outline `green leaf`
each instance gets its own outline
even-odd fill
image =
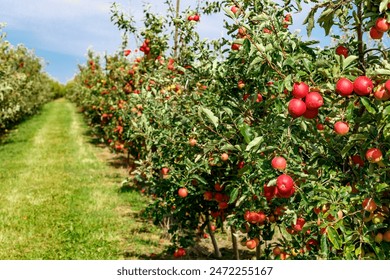
[[[349,56],[343,60],[343,62],[342,69],[344,70],[353,62],[358,59],[358,56],[351,55]]]
[[[379,6],[379,10],[381,13],[387,10],[387,6],[389,2],[388,0],[382,0]]]
[[[214,125],[217,129],[218,126],[218,122],[219,122],[218,116],[217,118],[210,109],[205,108],[201,107],[201,109],[206,115],[209,119]]]
[[[262,142],[263,138],[264,137],[261,136],[257,137],[254,139],[247,145],[246,150],[246,151],[250,151],[252,148],[256,147]]]
[[[390,105],[388,106],[384,109],[382,115],[383,113],[383,117],[384,117],[390,114]]]
[[[320,244],[321,248],[321,252],[323,256],[323,258],[327,259],[328,257],[329,252],[328,249],[328,244],[326,234],[322,234],[324,235],[321,235]]]
[[[244,123],[239,127],[242,137],[243,136],[246,143],[249,144],[251,141],[252,135],[251,131],[251,127],[248,124]]]
[[[356,144],[352,141],[351,141],[347,143],[344,147],[341,152],[341,156],[344,158],[347,155],[351,148],[355,146]]]
[[[207,180],[200,176],[195,174],[193,174],[192,177],[192,179],[195,179],[205,185],[208,185],[209,183],[208,184]]]
[[[234,202],[237,199],[239,191],[239,188],[235,187],[230,193],[230,199],[228,203],[230,204]]]
[[[327,234],[330,241],[337,250],[341,249],[342,243],[342,241],[337,231],[332,227],[328,227],[327,230]]]
[[[369,113],[374,114],[376,113],[376,111],[374,107],[373,107],[368,99],[369,98],[363,97],[361,97],[361,101],[362,103]]]

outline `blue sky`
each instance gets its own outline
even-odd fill
[[[84,63],[88,47],[99,53],[113,53],[121,46],[121,34],[110,20],[110,6],[113,1],[107,0],[0,0],[0,21],[7,24],[4,30],[7,34],[7,38],[13,45],[22,44],[31,49],[46,62],[46,71],[54,78],[64,83],[72,78],[77,71],[77,64]],[[220,14],[209,17],[202,16],[200,22],[197,27],[202,37],[213,38],[219,38],[223,31],[222,24],[224,15]],[[143,2],[151,3],[153,11],[165,11],[163,0],[121,0],[115,1],[134,16],[138,22],[142,20]],[[302,25],[304,14],[294,16],[294,25],[290,27],[291,30],[302,29],[302,35],[307,33]],[[182,5],[184,10],[186,3],[197,2],[192,0],[184,0]],[[314,39],[322,34],[314,32]]]

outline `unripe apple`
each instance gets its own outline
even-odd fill
[[[193,138],[190,138],[189,141],[190,146],[194,147],[195,145],[196,147],[197,141],[197,140]]]
[[[340,94],[342,96],[348,96],[352,94],[354,89],[353,83],[350,80],[346,78],[341,78],[336,84],[336,93]]]
[[[381,243],[383,239],[383,234],[381,233],[377,233],[374,239],[376,243]]]
[[[309,87],[306,83],[302,82],[298,83],[294,83],[293,87],[292,94],[295,98],[302,98],[306,97],[309,92]]]
[[[349,125],[345,122],[339,121],[335,123],[334,128],[335,133],[339,135],[346,135],[349,131]]]
[[[372,219],[372,222],[375,224],[379,224],[383,222],[385,218],[384,216],[378,213],[374,214],[374,215]]]
[[[275,169],[280,170],[284,170],[286,168],[287,164],[286,160],[284,159],[286,158],[280,157],[274,157],[271,162],[272,167]]]
[[[346,58],[348,55],[348,49],[345,47],[341,45],[337,47],[336,50],[336,54],[341,55],[342,55]]]
[[[293,118],[297,118],[301,116],[305,113],[306,109],[306,103],[299,99],[294,98],[289,102],[288,109],[289,113]]]
[[[229,159],[229,155],[227,153],[223,153],[221,156],[221,160],[223,161],[227,161]]]
[[[318,92],[309,92],[306,97],[305,100],[306,107],[311,110],[320,108],[323,104],[324,103],[322,95]]]
[[[383,235],[383,240],[386,242],[390,242],[390,230],[387,230]]]
[[[373,84],[372,80],[365,76],[358,76],[360,77],[356,78],[353,84],[354,86],[354,92],[358,95],[362,96],[369,95],[373,89]]]

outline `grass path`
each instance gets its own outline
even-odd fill
[[[97,156],[101,151],[89,143],[85,133],[86,129],[73,104],[65,100],[58,100],[45,106],[41,114],[23,123],[5,139],[4,143],[0,144],[0,259],[104,259],[143,258],[148,254],[161,248],[158,230],[151,225],[145,224],[130,213],[138,213],[146,201],[136,192],[119,193],[118,189],[123,178],[114,167],[109,166]]]

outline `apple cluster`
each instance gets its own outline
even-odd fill
[[[189,15],[187,19],[189,20],[187,21],[193,21],[197,22],[201,19],[200,18],[199,14],[195,14],[193,15]]]
[[[313,119],[317,117],[319,109],[324,103],[322,95],[319,92],[315,91],[310,92],[309,86],[303,82],[296,82],[293,86],[292,94],[294,98],[289,102],[288,107],[288,111],[290,115],[294,118],[298,118],[298,117],[302,116],[308,119]]]
[[[144,52],[145,55],[148,55],[150,52],[150,41],[149,39],[145,39],[143,43],[140,48],[140,51]]]

